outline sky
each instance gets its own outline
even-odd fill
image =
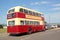
[[[60,23],[60,17],[59,19],[60,15],[60,0],[0,0],[0,24],[2,24],[6,23],[6,17],[8,9],[9,9],[16,6],[21,6],[31,9],[41,12],[44,14],[45,20],[47,23]]]

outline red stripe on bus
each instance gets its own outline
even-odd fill
[[[15,33],[13,34],[17,33],[21,33],[28,32],[28,29],[31,28],[32,30],[31,29],[32,32],[37,31],[44,30],[45,29],[43,25],[17,25],[13,26],[7,26],[7,29],[8,33]]]
[[[14,16],[13,18],[8,18],[8,13],[7,15],[7,19],[19,18],[22,18],[31,19],[33,18],[26,18],[26,14],[25,14],[21,12],[16,12],[15,11]],[[42,16],[40,20],[43,20],[44,20],[44,16],[43,18]],[[34,20],[38,20],[40,19],[32,19]]]
[[[25,14],[21,12],[14,12],[14,14],[13,18],[21,18],[25,18]],[[7,19],[12,19],[12,18],[8,18],[9,13],[8,15],[7,13]]]

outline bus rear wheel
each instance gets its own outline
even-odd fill
[[[28,34],[31,34],[32,33],[32,29],[30,27],[28,30]]]

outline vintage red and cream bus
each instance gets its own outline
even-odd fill
[[[7,13],[7,32],[11,34],[15,34],[26,33],[32,33],[33,32],[45,30],[44,21],[44,17],[42,13],[40,12],[35,11],[24,7],[19,6],[15,6],[17,7],[10,8]]]

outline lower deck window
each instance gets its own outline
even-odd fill
[[[24,25],[24,21],[20,21],[20,24],[23,25]]]
[[[33,21],[30,21],[30,25],[33,25]]]
[[[28,25],[29,23],[29,21],[25,21],[25,24]]]
[[[36,21],[34,21],[34,25],[40,25],[40,23]]]
[[[15,21],[9,21],[8,24],[9,26],[13,26],[15,23]]]
[[[36,21],[31,21],[25,20],[21,20],[20,23],[20,25],[40,25],[40,22]]]

